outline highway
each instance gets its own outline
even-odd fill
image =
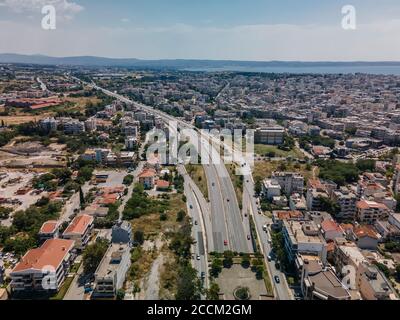
[[[227,248],[239,252],[252,252],[251,241],[247,240],[248,221],[244,218],[239,209],[233,185],[225,166],[221,164],[211,164],[208,166],[204,164],[207,179],[212,185],[210,190],[209,188],[213,234],[214,250],[219,252],[221,244],[220,238],[226,235],[229,239]],[[275,268],[274,262],[269,262],[267,256],[271,249],[267,241],[268,238],[262,228],[265,223],[265,218],[258,214],[258,207],[254,193],[254,183],[250,166],[243,157],[242,154],[225,145],[226,148],[234,153],[234,158],[236,163],[243,167],[244,177],[243,201],[247,201],[244,205],[251,208],[251,215],[253,216],[261,249],[268,267],[276,298],[282,300],[288,300],[293,299],[284,274]],[[196,130],[193,126],[153,108],[132,101],[118,94],[92,84],[93,88],[103,91],[106,94],[126,103],[135,105],[139,108],[152,114],[158,115],[166,121],[177,121],[181,127]],[[210,140],[216,143],[216,145],[221,145],[221,141],[217,141],[215,137],[201,133],[201,144],[206,140]],[[275,275],[279,275],[281,282],[278,284],[272,280]],[[212,148],[210,158],[215,157],[216,150]],[[217,188],[215,193],[213,188]],[[81,81],[80,79],[75,78],[76,80]]]
[[[187,207],[189,215],[192,220],[192,236],[195,242],[192,247],[193,258],[192,261],[193,266],[198,272],[198,276],[204,280],[204,287],[209,288],[208,265],[209,242],[207,240],[207,229],[206,225],[211,226],[207,221],[209,221],[209,213],[204,211],[205,207],[201,203],[202,200],[197,198],[196,192],[194,190],[195,184],[188,174],[183,166],[178,166],[178,172],[185,178],[184,187],[185,194],[187,198]]]
[[[239,252],[252,252],[252,249],[247,238],[247,234],[242,216],[239,209],[238,203],[232,182],[226,169],[224,164],[215,165],[212,161],[209,169],[205,168],[207,177],[216,182],[215,186],[219,187],[220,195],[218,193],[210,198],[211,210],[211,215],[213,220],[214,244],[214,249],[221,252],[228,250]],[[190,129],[194,134],[196,129],[194,126],[153,108],[133,101],[116,93],[100,87],[92,82],[92,87],[127,104],[132,104],[148,113],[156,115],[168,122],[177,122],[180,127]],[[211,159],[215,159],[220,158],[219,152],[211,147],[210,154]],[[200,144],[207,143],[207,139],[211,137],[202,133]],[[196,133],[197,137],[190,135],[189,137],[191,141],[196,141],[200,135]],[[73,77],[76,81],[81,81],[80,79]],[[225,239],[227,242],[227,246],[224,246]],[[221,242],[223,249],[221,251]],[[223,220],[225,221],[225,227],[224,225]]]

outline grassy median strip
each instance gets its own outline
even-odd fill
[[[189,175],[197,185],[207,201],[209,200],[208,191],[207,180],[204,169],[202,165],[197,165],[189,164],[185,166],[185,167]]]

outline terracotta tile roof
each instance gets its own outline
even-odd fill
[[[169,188],[170,184],[168,181],[162,180],[158,180],[157,183],[157,187],[162,188]]]
[[[76,217],[72,221],[64,232],[63,234],[65,235],[70,234],[84,234],[89,225],[93,223],[94,218],[91,216],[83,214]]]
[[[321,227],[325,232],[332,231],[342,232],[343,230],[341,228],[335,221],[331,220],[326,220],[321,223]]]
[[[298,218],[302,218],[303,216],[303,214],[299,211],[277,211],[276,214],[277,215],[279,220],[284,220]]]
[[[378,235],[377,234],[373,229],[372,227],[368,226],[359,226],[354,228],[354,232],[355,234],[358,238],[369,237],[376,239],[378,239]]]
[[[149,169],[147,169],[143,171],[142,172],[139,176],[139,178],[143,178],[154,177],[156,176],[156,174],[155,170]]]
[[[40,248],[29,250],[20,261],[13,270],[12,273],[16,272],[20,272],[31,269],[40,270],[47,266],[52,266],[57,269],[71,249],[73,248],[74,244],[74,240],[56,239],[50,239],[45,242]]]
[[[41,234],[50,234],[55,232],[58,226],[58,222],[54,220],[51,220],[44,223],[43,224],[39,232]]]
[[[387,206],[384,204],[373,201],[361,200],[362,201],[358,201],[356,205],[358,209],[379,209],[388,210]]]

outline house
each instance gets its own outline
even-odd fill
[[[10,274],[11,280],[11,289],[13,293],[17,293],[29,291],[58,291],[68,272],[71,262],[74,258],[73,247],[74,249],[74,241],[62,239],[49,239],[39,248],[29,250],[22,258]]]
[[[58,221],[54,220],[53,220],[43,223],[43,224],[39,231],[38,235],[41,242],[43,242],[49,239],[58,238],[59,234],[59,225]]]
[[[149,190],[154,188],[156,175],[156,171],[153,169],[145,169],[139,176],[139,183],[143,185],[144,188]]]
[[[156,183],[156,187],[157,191],[161,191],[164,192],[169,191],[170,187],[170,183],[168,181],[162,180],[158,180]]]
[[[130,246],[127,244],[120,244],[114,243],[111,244],[99,265],[95,273],[95,283],[92,298],[112,298],[116,296],[118,290],[122,288],[125,281],[126,276],[131,264]]]
[[[324,220],[321,224],[321,228],[322,234],[326,241],[333,241],[334,239],[343,237],[344,233],[344,232],[341,228],[335,221],[331,220]]]
[[[356,239],[356,243],[357,245],[360,249],[373,250],[377,250],[379,239],[379,238],[378,234],[374,231],[372,227],[364,225],[365,226],[356,226],[353,231],[355,235]]]
[[[75,248],[79,250],[83,250],[86,246],[89,241],[90,237],[94,224],[94,218],[91,216],[85,214],[81,214],[83,215],[76,216],[66,229],[64,232],[62,237],[65,239],[74,240],[75,242]]]

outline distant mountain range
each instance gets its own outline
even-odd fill
[[[362,61],[346,62],[321,62],[281,61],[244,61],[222,60],[187,60],[183,59],[167,60],[152,60],[128,59],[108,58],[92,56],[53,57],[42,55],[26,55],[5,53],[0,55],[0,63],[38,64],[43,65],[78,66],[115,67],[155,68],[183,69],[210,68],[227,68],[231,67],[238,68],[252,68],[275,67],[303,68],[322,67],[358,67],[381,66],[400,66],[400,62],[390,61],[360,62]]]

